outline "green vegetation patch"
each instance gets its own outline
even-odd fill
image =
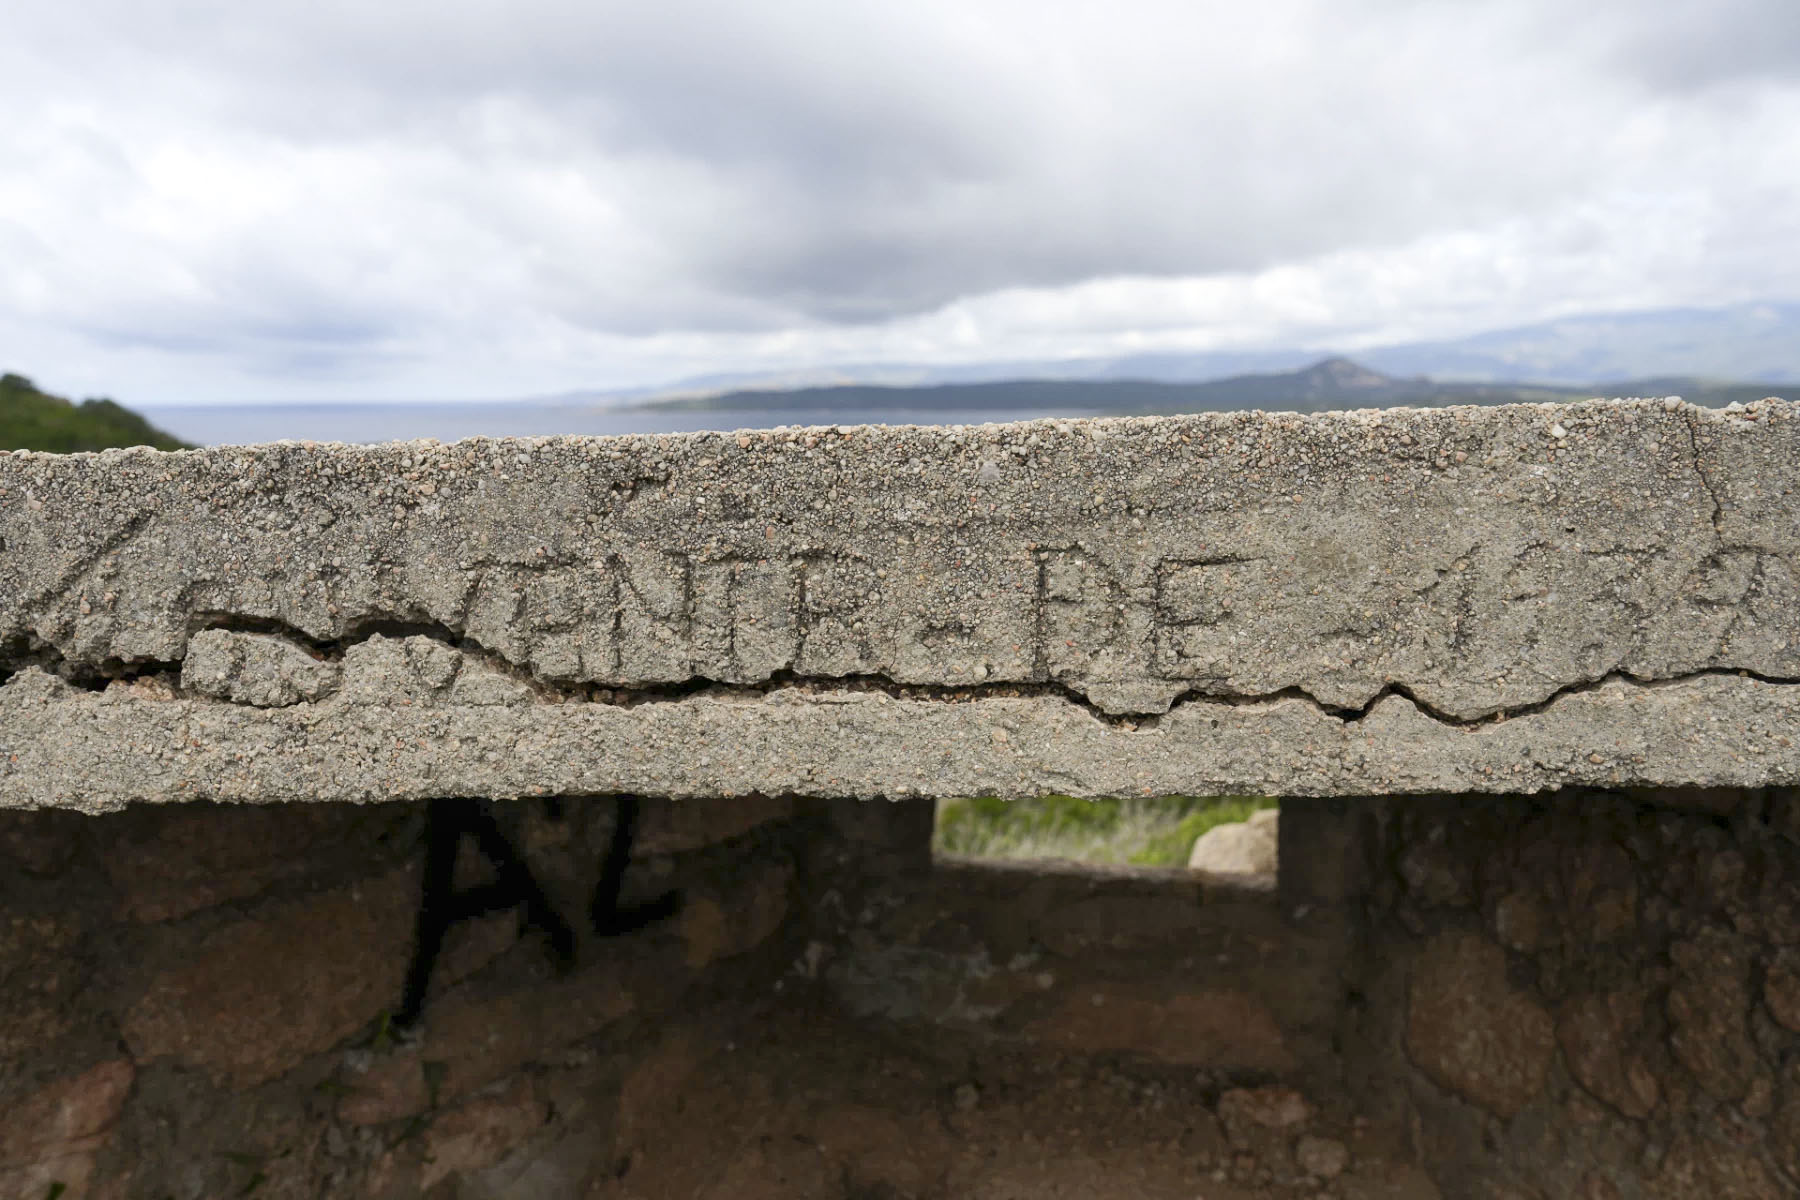
[[[63,453],[142,445],[164,450],[186,449],[191,447],[152,426],[144,418],[109,399],[97,398],[76,403],[41,391],[28,378],[10,373],[0,376],[0,451],[22,449]]]
[[[994,859],[1063,859],[1084,862],[1184,867],[1196,838],[1216,825],[1245,820],[1257,809],[1277,807],[1274,798],[1238,796],[1208,797],[1183,796],[1097,800],[1055,795],[1035,799],[1007,801],[989,797],[946,800],[939,803],[933,847],[937,853]]]

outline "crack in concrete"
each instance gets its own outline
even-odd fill
[[[1298,684],[1265,693],[1230,693],[1191,688],[1176,695],[1165,712],[1106,712],[1074,685],[1058,681],[995,682],[963,685],[907,683],[880,672],[819,677],[782,669],[755,683],[737,683],[698,676],[662,685],[616,685],[542,678],[439,623],[387,617],[360,623],[354,633],[335,639],[316,639],[278,620],[206,613],[189,635],[212,630],[279,636],[324,661],[341,662],[348,650],[375,638],[427,638],[527,686],[541,703],[590,704],[627,708],[648,704],[678,704],[699,696],[752,699],[791,689],[826,695],[884,694],[896,700],[961,703],[1007,698],[1052,698],[1079,708],[1101,724],[1130,732],[1158,729],[1162,721],[1185,706],[1254,707],[1296,700],[1347,726],[1361,722],[1386,700],[1400,698],[1433,722],[1449,727],[1472,728],[1543,713],[1564,699],[1616,684],[1646,689],[1671,686],[1706,677],[1739,677],[1774,686],[1800,686],[1800,680],[1737,667],[1712,667],[1659,678],[1616,670],[1558,687],[1537,701],[1464,715],[1445,710],[1421,698],[1410,684],[1389,682],[1358,706],[1329,705]],[[114,682],[180,675],[180,660],[91,665],[68,660],[53,646],[43,645],[0,668],[0,688],[26,666],[38,666],[79,689],[100,692]],[[193,693],[172,682],[174,698],[235,708],[257,709],[261,707]]]
[[[1711,523],[1719,540],[1723,542],[1722,518],[1723,506],[1716,489],[1704,466],[1698,435],[1697,412],[1691,407],[1684,410],[1682,415],[1688,432],[1694,470],[1711,503]]]

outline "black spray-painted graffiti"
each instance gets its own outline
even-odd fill
[[[523,907],[526,926],[544,933],[559,968],[573,965],[576,935],[568,922],[556,911],[523,858],[478,799],[442,798],[429,802],[422,894],[417,920],[414,948],[395,1025],[415,1026],[423,1012],[431,974],[448,932],[459,922]],[[622,908],[619,902],[640,812],[638,796],[619,796],[617,818],[587,915],[595,934],[606,938],[631,933],[675,914],[682,904],[679,893],[669,892],[643,903]],[[457,892],[454,885],[456,863],[464,837],[470,837],[495,870],[496,877],[489,883]]]

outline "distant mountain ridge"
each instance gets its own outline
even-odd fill
[[[756,411],[776,413],[853,412],[862,408],[905,407],[953,416],[956,411],[1084,411],[1118,415],[1254,409],[1309,412],[1354,408],[1569,401],[1600,396],[1681,396],[1696,403],[1717,406],[1781,393],[1780,385],[1707,381],[1690,377],[1660,377],[1597,387],[1501,382],[1438,381],[1423,377],[1395,378],[1341,356],[1327,358],[1299,370],[1247,374],[1194,383],[1141,380],[1092,379],[1078,380],[1031,379],[907,386],[856,384],[777,390],[756,389],[649,401],[635,407],[696,411]],[[1800,397],[1800,386],[1787,391]]]
[[[1460,339],[1371,349],[1357,356],[1377,369],[1398,374],[1428,374],[1438,378],[1523,381],[1590,386],[1596,381],[1641,380],[1662,377],[1728,379],[1793,385],[1800,382],[1800,303],[1762,302],[1713,309],[1685,308],[1577,316],[1483,333]]]
[[[943,385],[1041,381],[1198,383],[1300,370],[1320,360],[1347,356],[1366,369],[1392,377],[1574,389],[1611,394],[1636,383],[1660,378],[1740,381],[1748,385],[1800,385],[1800,303],[1768,301],[1712,309],[1680,308],[1573,316],[1451,339],[1343,349],[1295,347],[1244,351],[1160,351],[1121,355],[948,364],[894,363],[844,363],[766,371],[717,373],[653,387],[573,392],[536,399],[551,404],[612,405],[831,388],[880,387],[928,388]]]

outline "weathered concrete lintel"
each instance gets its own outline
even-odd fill
[[[940,428],[864,428],[349,447],[287,444],[175,454],[0,455],[0,804],[97,809],[202,796],[244,800],[631,791],[672,794],[916,795],[1248,791],[1290,794],[1535,790],[1566,785],[1753,786],[1792,781],[1800,668],[1800,406],[1773,401],[1723,412],[1645,401],[1325,414],[1237,414]]]
[[[1113,714],[1155,712],[1191,689],[1229,698],[1299,689],[1334,708],[1360,708],[1395,683],[1437,711],[1465,718],[1522,707],[1614,670],[1647,680],[1731,667],[1800,678],[1800,500],[1790,482],[1800,443],[1796,406],[1773,402],[1722,414],[1663,401],[1354,413],[1028,422],[975,428],[798,430],[612,439],[550,439],[356,447],[281,445],[178,454],[0,455],[0,671],[45,647],[75,668],[182,661],[192,638],[214,628],[280,628],[328,645],[389,625],[438,628],[538,678],[627,687],[873,674],[910,684],[1056,683]]]
[[[1349,719],[1299,697],[1239,703],[1194,699],[1145,722],[1108,719],[1057,695],[900,699],[880,689],[783,687],[767,692],[701,694],[656,703],[552,702],[531,697],[498,673],[470,672],[460,697],[395,696],[371,703],[350,693],[271,709],[176,696],[165,681],[144,681],[90,693],[31,668],[0,689],[0,800],[10,806],[57,806],[98,812],[132,803],[204,799],[250,802],[366,801],[464,794],[499,797],[634,792],[685,798],[762,794],[844,797],[1227,794],[1515,793],[1567,787],[1759,787],[1800,783],[1800,685],[1716,673],[1649,685],[1617,679],[1574,690],[1526,714],[1473,724],[1438,721],[1403,696],[1389,696]]]

